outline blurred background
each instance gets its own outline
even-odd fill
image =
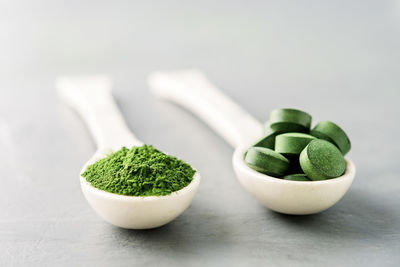
[[[152,1],[94,1],[0,0],[0,265],[105,265],[149,264],[205,266],[270,264],[275,266],[288,265],[371,265],[394,266],[400,262],[400,212],[399,147],[400,87],[400,1]],[[266,121],[270,110],[281,107],[300,108],[312,114],[314,123],[320,120],[332,120],[344,128],[352,140],[352,150],[349,155],[357,165],[358,172],[351,190],[336,206],[319,215],[298,217],[280,215],[266,210],[245,192],[235,179],[231,165],[232,148],[192,115],[174,105],[154,99],[149,92],[145,78],[151,71],[196,68],[202,69],[215,84],[261,121]],[[105,223],[92,211],[80,192],[78,174],[82,165],[94,151],[95,147],[87,129],[78,116],[60,101],[54,88],[54,81],[60,75],[99,74],[111,74],[114,79],[114,95],[129,126],[139,138],[188,161],[199,170],[203,178],[200,190],[191,208],[171,224],[156,230],[141,232],[118,229]]]

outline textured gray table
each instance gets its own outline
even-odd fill
[[[399,144],[400,90],[400,3],[393,1],[245,1],[198,1],[194,3],[171,1],[3,1],[0,7],[0,266],[151,266],[155,265],[176,266],[182,265],[199,266],[311,266],[400,266],[400,148]],[[236,180],[231,165],[232,148],[192,115],[174,105],[153,99],[146,88],[146,76],[151,70],[197,67],[206,71],[213,82],[258,118],[265,121],[270,109],[285,106],[302,108],[314,115],[314,120],[329,119],[337,122],[347,130],[353,142],[353,148],[349,155],[357,165],[358,172],[351,190],[337,205],[325,212],[312,216],[286,216],[269,211],[260,205],[242,189]],[[60,74],[86,74],[109,73],[115,78],[115,96],[130,128],[143,140],[187,160],[200,170],[203,177],[200,189],[191,207],[175,221],[161,228],[148,231],[130,231],[116,228],[102,221],[90,208],[80,191],[78,172],[95,148],[87,129],[76,114],[58,100],[54,87],[54,79]]]

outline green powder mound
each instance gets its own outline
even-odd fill
[[[167,195],[183,188],[191,182],[196,171],[188,164],[172,156],[166,154],[158,150],[151,145],[144,145],[140,147],[133,147],[129,149],[125,147],[87,167],[82,176],[93,186],[99,189],[113,193],[130,196],[158,196]]]

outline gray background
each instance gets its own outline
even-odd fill
[[[399,162],[400,72],[400,3],[395,1],[106,1],[24,1],[0,0],[0,266],[52,266],[56,265],[83,266],[165,265],[218,266],[253,266],[257,264],[276,266],[310,265],[339,266],[398,266],[400,262],[400,166]],[[326,119],[335,121],[347,131],[354,145],[349,155],[356,163],[358,174],[348,194],[336,205],[327,211],[313,216],[287,216],[272,212],[261,206],[240,187],[231,168],[232,148],[191,114],[171,104],[154,99],[147,90],[146,76],[151,70],[183,68],[194,67],[203,69],[214,83],[261,121],[265,121],[270,110],[277,107],[298,107],[314,115],[314,121]],[[198,193],[191,207],[180,217],[162,228],[146,231],[130,231],[116,228],[102,221],[91,209],[82,195],[78,181],[78,171],[96,148],[85,126],[77,115],[59,100],[54,89],[54,79],[61,74],[88,74],[109,73],[115,78],[114,94],[129,126],[139,138],[188,161],[200,171],[203,179]]]

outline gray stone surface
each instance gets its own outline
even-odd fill
[[[0,266],[256,266],[399,266],[400,260],[400,148],[399,144],[400,90],[400,5],[398,1],[165,1],[23,1],[1,0],[0,8]],[[350,155],[359,170],[350,191],[338,204],[327,211],[313,216],[285,216],[270,211],[260,205],[242,189],[236,180],[231,165],[232,148],[192,115],[174,105],[153,99],[146,86],[146,74],[153,70],[197,67],[206,71],[212,81],[260,120],[265,120],[270,109],[283,106],[303,108],[314,115],[314,121],[329,118],[344,127],[354,143]],[[115,78],[115,96],[130,128],[143,140],[188,161],[200,171],[203,178],[200,189],[191,207],[171,224],[149,231],[129,231],[116,228],[102,221],[90,208],[80,191],[78,172],[95,148],[87,129],[76,114],[58,100],[54,87],[54,79],[61,74],[86,74],[109,73]]]

